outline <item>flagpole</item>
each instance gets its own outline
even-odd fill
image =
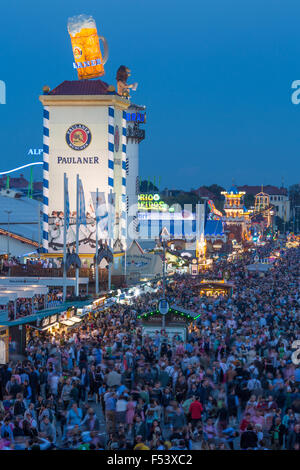
[[[97,297],[99,293],[99,281],[98,262],[98,187],[96,190],[96,214],[95,212],[96,220],[96,252],[95,271],[95,293]]]
[[[79,257],[79,176],[77,173],[76,182],[76,253]],[[76,267],[76,287],[75,294],[77,298],[79,295],[79,269],[80,268]]]
[[[66,173],[64,173],[64,220],[63,241],[63,302],[67,301],[66,300],[66,250],[67,230],[66,226],[67,214],[67,205],[66,200],[67,184],[67,180]]]

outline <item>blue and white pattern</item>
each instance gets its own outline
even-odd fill
[[[113,190],[114,188],[114,113],[114,108],[112,107],[108,107],[108,188]]]
[[[49,199],[49,107],[45,105],[43,112],[43,233],[42,238],[43,248],[43,252],[48,253],[48,231]]]
[[[83,186],[82,181],[83,180],[79,179],[79,189],[78,187],[79,195],[79,206],[78,223],[86,226],[87,225],[86,220],[86,215],[85,200]]]
[[[127,210],[126,185],[126,159],[127,129],[126,113],[127,112],[123,111],[122,120],[122,136],[121,140],[122,150],[122,193],[121,216],[121,238],[124,245],[126,241],[127,232],[127,226],[126,228],[127,220],[126,212]]]

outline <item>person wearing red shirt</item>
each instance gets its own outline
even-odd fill
[[[242,420],[240,424],[240,431],[243,432],[247,429],[248,425],[251,424],[251,417],[250,413],[246,413],[245,417]]]
[[[203,407],[199,400],[194,395],[193,397],[193,402],[190,404],[189,411],[191,418],[193,429],[197,424],[200,419],[201,420],[202,413],[203,411]]]

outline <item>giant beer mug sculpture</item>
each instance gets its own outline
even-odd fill
[[[79,80],[99,77],[105,75],[104,66],[108,58],[108,48],[107,43],[104,37],[98,35],[95,21],[92,16],[79,15],[68,19],[68,31],[70,35],[75,62],[73,67],[77,69]],[[102,40],[104,48],[104,55],[102,56],[99,41],[100,38]]]

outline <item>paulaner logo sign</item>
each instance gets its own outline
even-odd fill
[[[57,163],[60,164],[99,164],[99,157],[64,157],[58,156],[57,159]]]
[[[70,147],[74,150],[78,151],[83,150],[88,147],[91,141],[91,133],[89,129],[89,128],[82,124],[74,124],[67,130],[66,135],[66,141],[69,147]]]

